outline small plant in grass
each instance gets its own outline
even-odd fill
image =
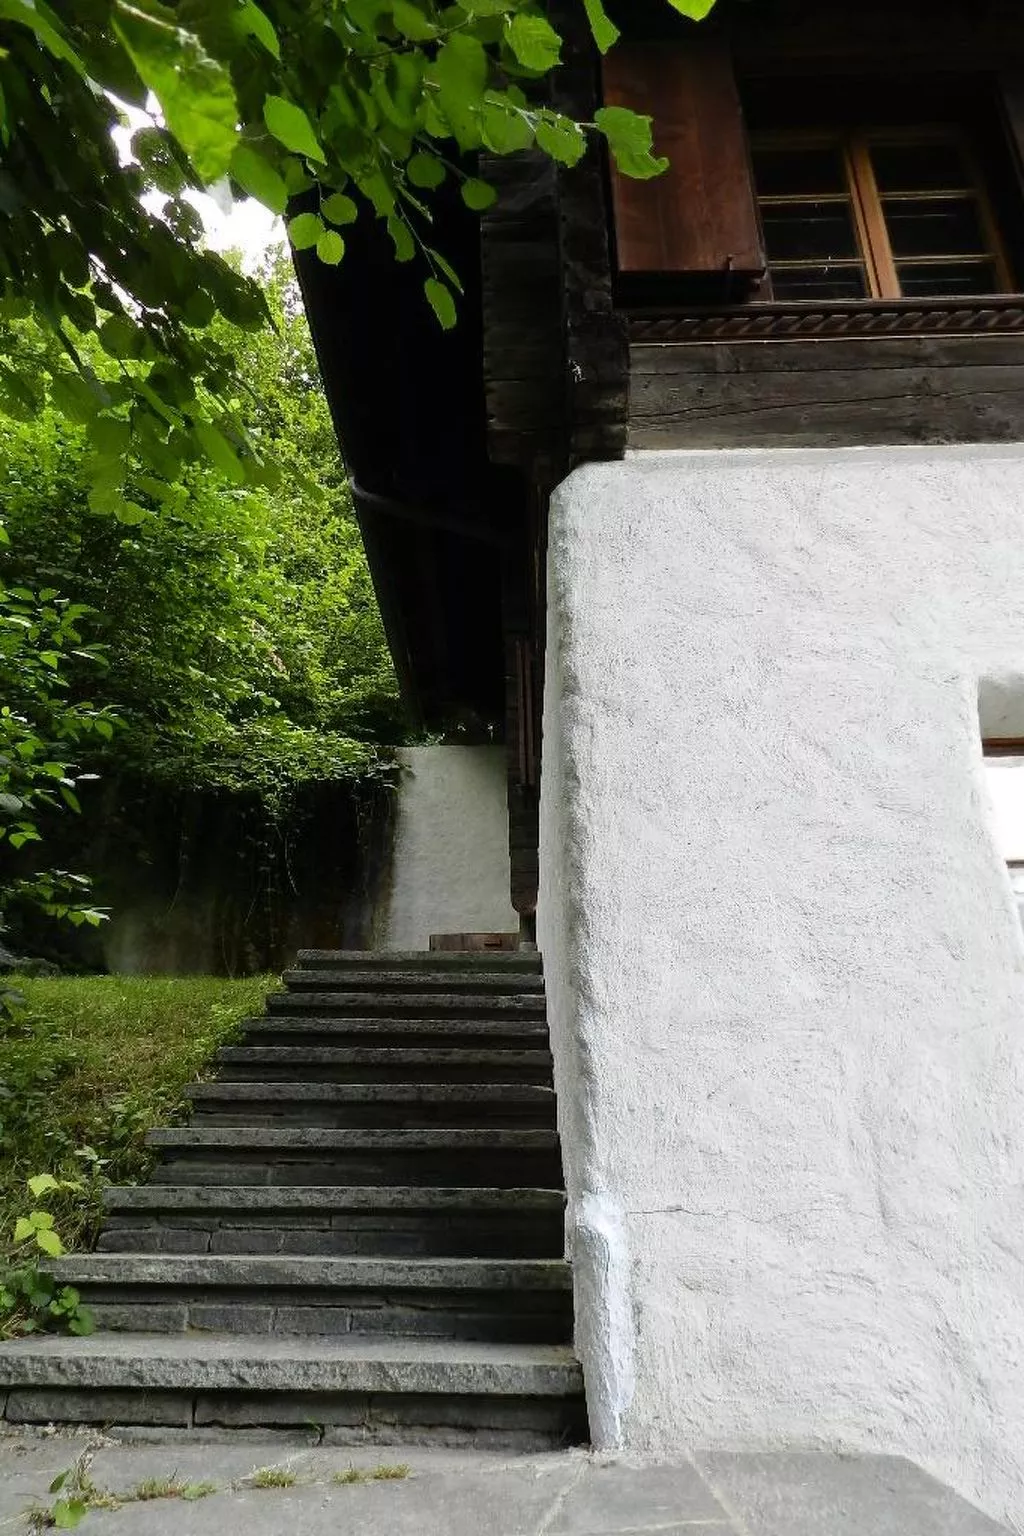
[[[90,1470],[94,1452],[91,1447],[85,1450],[73,1464],[55,1477],[49,1487],[49,1493],[56,1496],[52,1504],[35,1506],[28,1511],[29,1529],[35,1533],[50,1529],[70,1530],[78,1526],[90,1509],[118,1509],[121,1502],[119,1498],[98,1488],[93,1482]]]
[[[255,1470],[247,1480],[251,1486],[259,1488],[285,1488],[294,1486],[297,1481],[297,1475],[293,1472],[282,1468],[267,1467]]]
[[[181,1499],[187,1501],[197,1501],[217,1491],[216,1484],[209,1482],[183,1482],[174,1477],[164,1479],[154,1478],[146,1480],[139,1484],[129,1493],[121,1496],[124,1502],[142,1502],[166,1499]]]
[[[60,1284],[38,1265],[39,1254],[55,1259],[65,1251],[52,1214],[41,1205],[50,1196],[80,1190],[82,1182],[75,1180],[60,1180],[49,1174],[39,1174],[25,1181],[34,1206],[16,1218],[9,1242],[0,1245],[0,1338],[50,1329],[85,1335],[93,1331],[93,1321],[75,1288]]]
[[[335,1484],[342,1485],[358,1484],[373,1481],[403,1480],[409,1476],[411,1470],[408,1464],[381,1464],[374,1468],[359,1468],[352,1466],[333,1475],[332,1480]]]

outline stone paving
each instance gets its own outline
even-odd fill
[[[575,1451],[516,1456],[497,1452],[393,1447],[351,1450],[303,1445],[293,1438],[231,1438],[224,1443],[132,1442],[74,1433],[12,1432],[0,1436],[0,1532],[32,1530],[26,1515],[35,1501],[54,1502],[47,1492],[51,1480],[91,1446],[90,1478],[98,1489],[127,1494],[149,1481],[187,1485],[214,1484],[215,1490],[201,1497],[128,1498],[119,1509],[92,1508],[79,1527],[84,1536],[326,1536],[676,1536],[1007,1536],[1003,1527],[907,1462],[886,1457],[847,1457],[818,1453],[697,1453],[672,1465],[655,1465]],[[258,1486],[260,1468],[283,1474],[292,1486]],[[373,1477],[378,1468],[393,1475]]]

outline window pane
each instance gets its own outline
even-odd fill
[[[1000,292],[995,266],[990,260],[974,262],[897,263],[897,272],[904,297],[931,296],[971,296],[988,295]]]
[[[971,185],[973,180],[960,144],[939,142],[912,144],[873,144],[871,152],[878,187],[882,193],[939,190],[944,189],[953,190]]]
[[[864,269],[860,266],[838,267],[827,265],[770,269],[775,299],[782,301],[841,299],[862,299],[869,296]]]
[[[846,193],[847,185],[841,154],[836,146],[821,147],[753,148],[754,181],[759,197]]]
[[[977,204],[973,197],[946,199],[918,199],[886,197],[882,202],[894,256],[987,254],[987,244],[980,220]]]
[[[994,814],[997,840],[1002,856],[1007,860],[1024,860],[1024,757],[985,757],[984,763],[991,802]]]
[[[829,259],[858,259],[859,253],[849,206],[845,202],[822,203],[768,204],[761,209],[768,262],[822,258]]]

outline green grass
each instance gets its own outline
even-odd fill
[[[10,1239],[14,1221],[31,1206],[25,1179],[43,1172],[84,1181],[83,1192],[49,1197],[46,1204],[67,1247],[88,1245],[98,1229],[103,1184],[135,1181],[145,1176],[152,1161],[143,1143],[147,1130],[182,1118],[185,1086],[206,1072],[215,1049],[233,1035],[242,1017],[262,1011],[265,995],[276,983],[270,976],[233,980],[214,977],[158,978],[102,976],[98,977],[12,978],[28,1004],[13,1020],[0,1020],[0,1257]]]

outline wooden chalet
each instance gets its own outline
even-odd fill
[[[706,23],[690,24],[661,0],[623,0],[613,9],[624,39],[602,62],[578,5],[553,5],[567,42],[552,104],[586,121],[603,99],[653,114],[656,149],[671,157],[668,172],[648,183],[618,177],[596,143],[573,171],[532,153],[482,159],[480,172],[500,190],[497,205],[480,219],[451,196],[438,202],[436,239],[466,285],[457,331],[443,335],[423,301],[419,266],[395,264],[386,233],[368,218],[355,229],[339,270],[299,257],[301,278],[399,678],[415,718],[453,740],[507,742],[513,903],[528,924],[535,907],[547,496],[576,464],[621,457],[630,448],[713,448],[1020,441],[1024,436],[1024,32],[1015,0],[755,0],[722,0]]]

